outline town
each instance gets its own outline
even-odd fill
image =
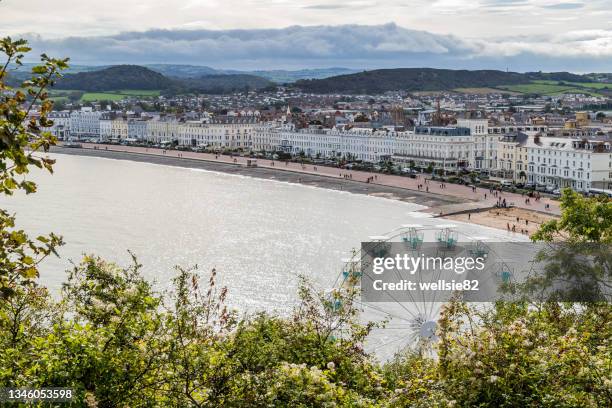
[[[564,94],[556,97],[526,96],[498,93],[422,93],[388,92],[382,95],[315,95],[282,88],[272,92],[246,92],[222,95],[179,96],[171,98],[160,96],[155,101],[132,98],[116,103],[93,103],[51,113],[52,126],[46,129],[68,145],[84,141],[244,155],[286,160],[297,159],[317,164],[401,174],[424,172],[439,176],[459,176],[471,173],[473,181],[482,178],[504,185],[535,189],[557,194],[566,187],[585,193],[609,193],[612,186],[612,119],[610,113],[595,108],[610,106],[610,99],[578,94]]]

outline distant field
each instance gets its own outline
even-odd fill
[[[603,89],[605,84],[593,83],[564,83],[562,84],[558,81],[551,81],[539,80],[526,84],[500,86],[499,88],[521,93],[530,94],[537,94],[549,96],[554,96],[566,93],[580,93],[595,96],[600,96],[602,95],[594,90]]]
[[[566,84],[570,85],[581,88],[579,87],[598,89],[611,89],[612,91],[612,84],[604,83],[589,83],[567,82],[563,82]],[[559,81],[555,81],[537,80],[538,81],[533,81],[534,83],[549,84],[553,84],[555,85],[559,83]]]
[[[83,94],[80,100],[83,102],[88,102],[105,100],[112,101],[119,101],[125,98],[127,95],[112,93],[106,93],[88,92]]]
[[[150,98],[159,96],[161,92],[160,90],[120,90],[118,91],[90,92],[84,92],[80,100],[82,102],[89,102],[105,100],[108,101],[118,101],[130,97],[135,97]],[[72,93],[77,92],[83,92],[79,90],[60,90],[54,89],[49,92],[51,97],[55,100],[66,98]]]
[[[136,96],[142,96],[144,97],[149,96],[153,97],[154,96],[159,96],[161,91],[159,90],[120,90],[122,91],[118,91],[108,92],[111,93],[118,93],[123,95]]]
[[[82,95],[81,101],[85,102],[105,100],[112,101],[118,101],[126,98],[127,97],[155,97],[160,95],[160,90],[123,90],[119,91],[93,92],[88,92]]]
[[[453,90],[453,91],[461,93],[470,94],[477,94],[482,95],[495,93],[499,94],[499,93],[518,94],[518,92],[514,92],[507,90],[503,89],[489,88],[484,87],[486,88],[457,88]]]

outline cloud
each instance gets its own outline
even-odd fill
[[[560,3],[558,4],[554,4],[542,6],[545,8],[555,10],[566,10],[579,9],[584,7],[584,3]]]
[[[335,66],[362,68],[425,66],[455,68],[499,68],[508,66],[515,70],[530,69],[570,69],[575,66],[587,69],[589,64],[595,67],[605,67],[612,55],[612,30],[583,30],[554,35],[507,37],[488,39],[470,39],[409,29],[391,23],[382,25],[293,26],[280,29],[204,30],[157,30],[124,32],[116,35],[47,39],[33,34],[27,36],[36,51],[56,56],[70,56],[75,64],[163,63],[209,65],[214,67],[239,69],[304,68]]]

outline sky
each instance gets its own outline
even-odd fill
[[[75,64],[158,63],[208,65],[217,68],[250,70],[316,68],[338,66],[361,69],[426,66],[445,68],[482,68],[518,71],[541,70],[566,70],[575,72],[612,71],[612,0],[300,0],[0,0],[0,35],[28,37],[37,53],[44,52],[54,56],[69,56]]]

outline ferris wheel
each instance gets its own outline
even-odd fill
[[[383,359],[387,359],[397,352],[408,349],[421,353],[433,353],[433,346],[438,339],[436,334],[440,312],[443,305],[450,300],[451,294],[443,295],[424,296],[422,292],[407,296],[400,296],[390,291],[385,291],[385,301],[367,301],[359,296],[352,297],[353,306],[359,310],[361,320],[365,322],[384,322],[373,330],[369,338],[368,350]],[[441,253],[452,251],[475,257],[489,258],[481,275],[480,283],[494,287],[504,284],[512,283],[515,278],[515,272],[513,262],[504,258],[491,244],[497,238],[472,235],[462,231],[454,224],[405,224],[396,229],[382,235],[368,237],[375,256],[384,256],[392,245],[400,245],[405,253],[418,254],[425,243]],[[360,249],[353,249],[347,258],[342,259],[342,268],[336,279],[334,289],[336,293],[343,290],[359,290],[362,281],[376,279],[364,266],[368,256]],[[432,275],[425,278],[434,281],[447,277],[450,272],[440,269],[427,272]],[[333,308],[340,309],[343,301],[336,297],[331,304]],[[455,292],[452,296],[463,295]]]

